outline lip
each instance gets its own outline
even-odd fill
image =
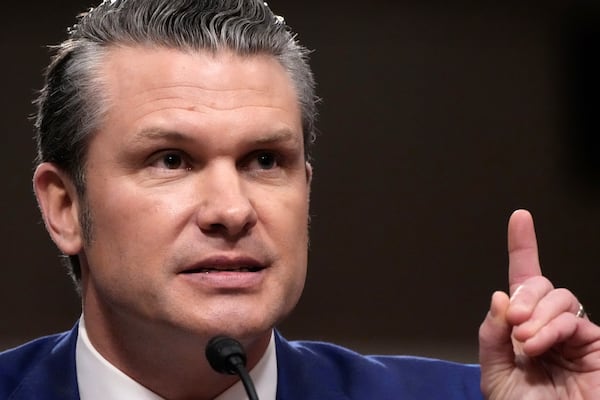
[[[234,256],[218,255],[205,258],[199,262],[182,268],[178,273],[181,274],[207,273],[230,272],[251,272],[249,273],[259,272],[267,267],[264,263],[259,261],[252,257],[244,256]]]
[[[199,262],[182,268],[178,275],[190,282],[204,287],[217,290],[221,289],[226,290],[246,290],[254,288],[260,285],[264,278],[267,267],[266,263],[258,261],[254,257],[218,255],[205,258]]]

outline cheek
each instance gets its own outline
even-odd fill
[[[302,196],[302,191],[298,190],[294,195],[277,201],[266,202],[263,212],[263,216],[262,223],[268,237],[274,242],[279,254],[286,266],[285,271],[287,282],[289,286],[303,285],[306,270],[308,245],[308,205],[306,197]]]
[[[95,197],[90,209],[98,233],[107,234],[109,240],[111,236],[119,236],[123,239],[131,239],[142,240],[147,237],[153,237],[161,231],[166,230],[171,226],[178,226],[178,221],[185,215],[189,214],[189,207],[181,200],[181,196],[176,197],[171,193],[148,193],[138,188],[117,187],[106,191],[110,196],[99,195]]]
[[[91,223],[90,235],[91,240],[86,246],[86,252],[89,263],[108,273],[111,269],[118,269],[122,275],[128,270],[135,270],[136,265],[144,264],[144,269],[152,269],[151,263],[160,263],[177,234],[175,230],[183,224],[185,211],[181,206],[178,208],[174,206],[178,202],[168,201],[161,201],[155,198],[145,197],[139,193],[135,194],[121,192],[114,196],[102,198],[96,197],[89,210]]]
[[[282,244],[286,247],[297,248],[307,241],[308,231],[308,202],[303,190],[298,190],[280,198],[275,198],[267,195],[257,208],[262,223],[268,231],[270,237]]]

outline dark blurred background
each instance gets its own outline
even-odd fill
[[[598,284],[600,252],[600,169],[599,90],[600,8],[591,1],[443,1],[373,0],[363,2],[270,0],[271,9],[284,16],[304,44],[314,50],[312,61],[322,102],[318,141],[314,154],[315,175],[312,202],[312,237],[308,283],[301,304],[281,328],[288,337],[335,341],[365,352],[408,353],[476,362],[478,325],[486,313],[491,292],[507,287],[506,222],[514,208],[529,208],[535,216],[544,271],[557,285],[572,288],[593,315],[600,312]],[[37,336],[69,329],[79,314],[78,298],[43,227],[31,190],[34,149],[29,115],[34,111],[30,101],[41,84],[41,73],[48,61],[46,45],[60,43],[77,13],[96,3],[81,0],[10,2],[1,14],[2,123],[3,179],[1,244],[4,256],[0,282],[0,350]]]

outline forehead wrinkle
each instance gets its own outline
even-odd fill
[[[234,93],[247,92],[260,93],[267,92],[266,90],[257,88],[249,88],[245,87],[241,88],[218,88],[204,87],[199,84],[195,83],[174,83],[172,84],[163,84],[152,87],[142,91],[137,95],[140,95],[155,91],[167,90],[176,89],[185,89],[187,93],[187,91],[194,92],[198,91],[203,92],[214,93],[212,92],[221,93],[225,93],[230,92]]]
[[[171,108],[179,108],[190,111],[191,110],[201,112],[202,109],[221,111],[230,111],[240,109],[253,108],[276,109],[280,110],[285,108],[283,104],[272,103],[270,96],[266,96],[256,97],[249,93],[245,96],[240,96],[240,89],[201,89],[205,91],[217,92],[230,92],[231,96],[219,99],[207,98],[199,94],[184,97],[176,94],[166,94],[162,96],[158,95],[150,101],[144,101],[139,103],[135,108],[142,109],[148,107],[152,107],[163,102],[172,102],[171,104],[158,107],[153,111],[162,111]],[[152,89],[136,94],[133,100],[135,101],[135,97],[142,97],[153,91],[161,91],[162,89]],[[255,89],[248,90],[243,91],[263,92]]]
[[[178,109],[183,111],[203,114],[207,114],[211,112],[223,112],[247,109],[247,108],[254,109],[277,110],[284,110],[284,108],[280,106],[268,105],[258,105],[254,104],[250,105],[234,106],[224,106],[218,107],[215,105],[189,103],[189,104],[178,106],[174,106],[171,104],[165,104],[159,107],[158,108],[155,104],[152,109],[145,112],[146,107],[145,103],[137,107],[141,112],[141,114],[145,116],[170,110],[176,110]],[[167,102],[172,99],[167,98],[159,100],[161,102]]]
[[[200,83],[175,83],[169,84],[160,82],[162,83],[157,84],[152,87],[142,90],[133,95],[134,98],[140,96],[148,94],[148,93],[181,89],[185,95],[190,95],[190,97],[204,97],[202,93],[225,93],[223,94],[231,93],[231,95],[237,97],[241,94],[248,96],[256,94],[263,95],[267,95],[271,94],[271,91],[264,88],[240,87],[221,88],[219,87],[205,87],[200,85]],[[180,97],[182,94],[174,94],[174,97]]]

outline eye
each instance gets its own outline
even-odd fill
[[[168,151],[156,155],[155,159],[152,163],[154,167],[168,169],[168,170],[189,169],[187,163],[182,154],[175,151]]]
[[[268,152],[262,152],[258,154],[257,153],[256,160],[257,166],[261,169],[267,170],[275,168],[277,165],[277,158],[274,153]]]
[[[170,153],[163,156],[162,157],[162,162],[167,169],[177,169],[181,167],[183,163],[183,160],[180,154]]]

